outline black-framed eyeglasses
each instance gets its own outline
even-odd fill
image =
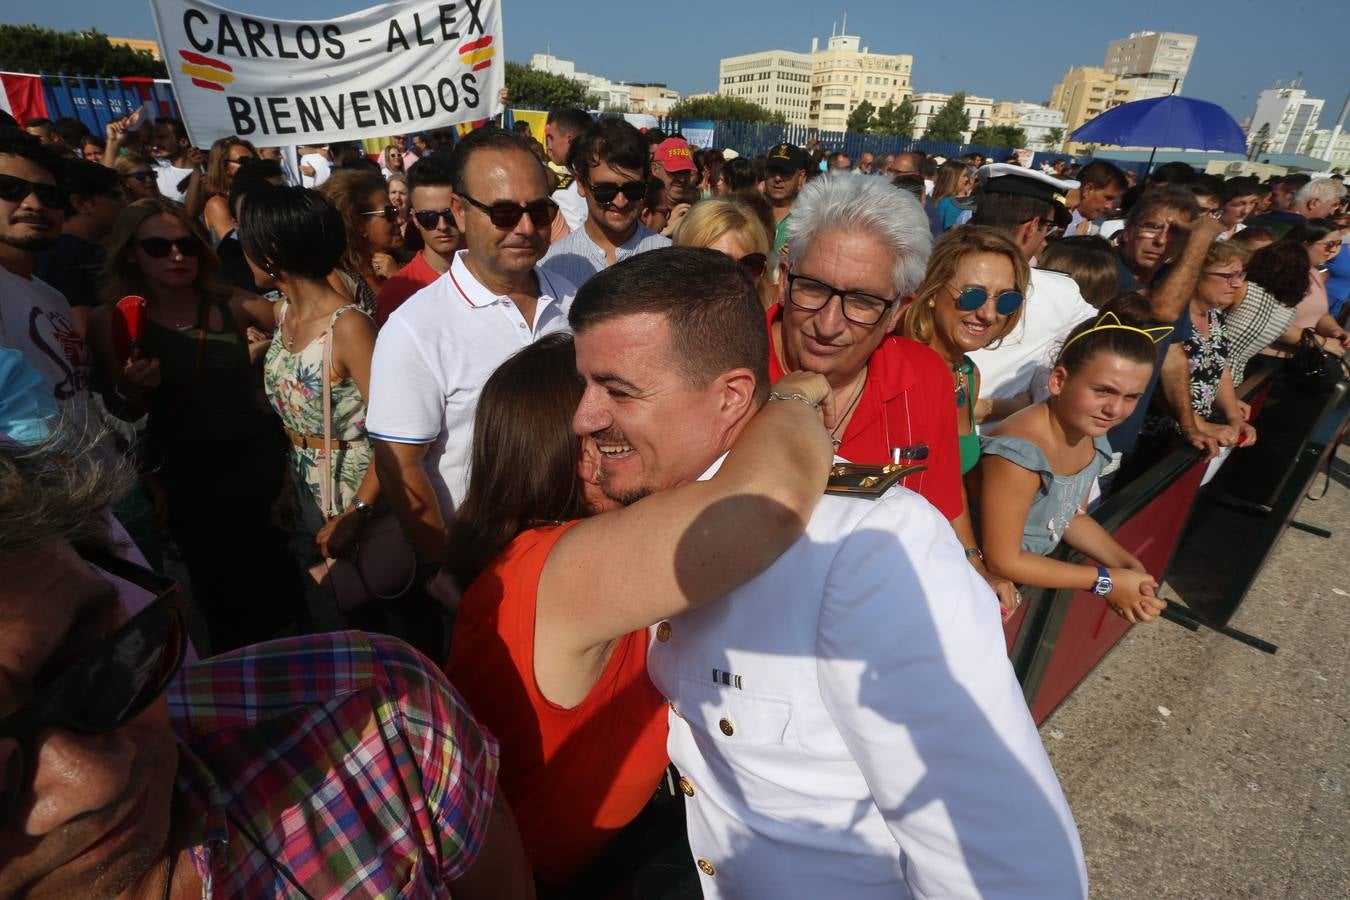
[[[819,280],[788,271],[787,276],[787,297],[790,303],[804,310],[817,311],[825,307],[833,297],[840,296],[844,318],[859,325],[874,325],[881,319],[899,297],[889,299],[858,291],[845,291]]]
[[[621,193],[630,204],[636,204],[644,200],[648,187],[648,182],[644,180],[626,182],[622,184],[604,183],[591,183],[588,179],[585,183],[588,192],[603,206],[608,206],[614,202]]]
[[[134,179],[143,183],[148,182],[156,178],[155,174],[149,171],[134,171],[126,173],[126,177]]]
[[[413,210],[412,214],[418,225],[427,230],[435,230],[443,219],[450,228],[456,227],[453,216],[452,209],[447,207],[439,210],[425,210],[421,209]]]
[[[155,594],[154,601],[97,644],[17,710],[0,720],[0,746],[8,739],[15,745],[6,758],[0,756],[0,828],[7,824],[28,785],[32,741],[43,729],[53,726],[83,734],[107,734],[133,720],[161,696],[179,670],[186,655],[187,635],[176,581],[107,553],[87,552],[82,555],[86,562]]]
[[[243,160],[254,158],[249,153],[237,156],[232,156],[227,158],[227,163],[233,165],[239,166]]]
[[[740,257],[737,261],[746,271],[752,280],[757,280],[762,277],[766,269],[767,263],[767,255],[763,253],[753,253]]]
[[[966,312],[972,312],[981,308],[988,302],[990,295],[986,289],[976,286],[972,286],[957,291],[956,296],[958,308]],[[1014,290],[999,293],[995,299],[995,309],[1001,315],[1007,316],[1016,311],[1022,304],[1024,300],[1022,293]]]
[[[30,195],[35,195],[40,204],[49,209],[65,209],[68,203],[70,192],[58,185],[34,182],[13,176],[0,174],[0,200],[16,203],[20,202]]]
[[[373,210],[360,213],[364,216],[374,216],[381,217],[392,223],[397,223],[399,220],[399,210],[394,206],[390,204],[380,209]]]
[[[151,237],[140,239],[136,243],[146,255],[156,259],[167,257],[175,247],[183,257],[196,257],[201,249],[201,244],[198,238],[192,235],[186,235],[181,237],[170,239],[162,237]]]
[[[1240,285],[1248,280],[1247,273],[1243,270],[1239,270],[1232,272],[1216,271],[1205,271],[1201,275],[1219,278],[1224,280],[1231,285]]]
[[[558,211],[556,203],[547,198],[522,205],[505,201],[501,201],[487,205],[465,194],[460,194],[461,199],[487,214],[493,225],[501,229],[513,229],[524,215],[528,215],[535,229],[544,229],[551,225]]]

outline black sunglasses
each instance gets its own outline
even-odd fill
[[[149,256],[156,259],[167,257],[173,248],[177,248],[178,252],[185,257],[196,257],[201,249],[200,241],[194,236],[188,235],[182,237],[171,239],[160,237],[152,237],[141,239],[135,243]]]
[[[113,731],[137,717],[159,698],[178,672],[186,654],[187,639],[176,581],[110,554],[87,552],[81,557],[102,570],[156,594],[154,600],[14,712],[0,720],[0,742],[11,738],[17,746],[0,765],[0,828],[7,824],[27,787],[32,739],[45,728],[53,726],[83,734],[105,734]]]
[[[764,274],[767,263],[767,255],[763,253],[750,253],[736,260],[746,271],[752,280],[757,280]]]
[[[968,312],[974,311],[985,305],[990,295],[985,289],[978,287],[969,287],[958,291],[957,296],[958,309]],[[999,314],[1006,316],[1016,311],[1023,303],[1023,295],[1016,291],[1006,291],[996,296],[995,307]]]
[[[412,214],[418,225],[429,231],[437,228],[443,218],[450,228],[456,227],[450,207],[438,210],[414,210]]]
[[[502,201],[487,205],[465,194],[460,194],[461,199],[486,213],[494,226],[503,229],[510,229],[516,227],[523,215],[528,215],[535,229],[542,229],[550,226],[558,211],[557,205],[550,199],[539,200],[523,205]]]
[[[364,216],[376,216],[381,217],[392,223],[397,223],[399,219],[399,213],[397,208],[392,205],[386,205],[382,208],[361,213]]]
[[[0,200],[17,203],[22,201],[31,194],[35,194],[40,204],[49,209],[66,209],[69,199],[69,191],[55,184],[37,183],[13,176],[0,174]]]
[[[632,181],[621,184],[606,183],[602,182],[594,184],[587,182],[587,189],[601,205],[607,206],[613,203],[617,196],[621,193],[630,204],[636,204],[644,199],[648,188],[648,181]]]
[[[152,180],[156,178],[155,174],[149,171],[135,171],[126,173],[126,177],[131,178],[144,183]]]

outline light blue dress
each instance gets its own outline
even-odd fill
[[[981,436],[981,454],[1001,457],[1040,476],[1041,487],[1029,510],[1021,544],[1023,550],[1041,555],[1049,554],[1061,541],[1068,526],[1086,500],[1092,481],[1111,459],[1113,453],[1105,436],[1094,438],[1095,455],[1084,468],[1072,475],[1058,475],[1053,472],[1043,451],[1028,439],[1005,435]]]

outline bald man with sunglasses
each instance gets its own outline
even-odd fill
[[[115,555],[107,529],[109,504],[128,484],[121,465],[95,453],[77,431],[59,431],[34,447],[0,436],[0,695],[0,898],[202,898],[430,896],[532,898],[533,886],[518,833],[496,783],[498,750],[436,668],[396,639],[353,632],[295,638],[246,648],[187,667],[183,605],[173,581]],[[122,609],[115,584],[131,584],[149,602],[130,618]]]
[[[373,357],[367,423],[383,492],[426,567],[424,583],[431,580],[442,552],[446,524],[466,492],[474,418],[482,386],[499,363],[543,335],[567,329],[567,313],[576,289],[570,281],[538,265],[548,248],[551,225],[558,214],[543,167],[525,138],[491,126],[474,131],[458,145],[454,158],[450,210],[467,247],[455,253],[447,271],[396,309],[380,331]]]

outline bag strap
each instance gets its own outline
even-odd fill
[[[322,373],[324,450],[321,486],[321,509],[326,519],[334,518],[337,514],[334,505],[336,492],[334,488],[332,468],[331,384],[332,350],[334,328],[339,311],[334,313],[323,336],[323,350]]]

